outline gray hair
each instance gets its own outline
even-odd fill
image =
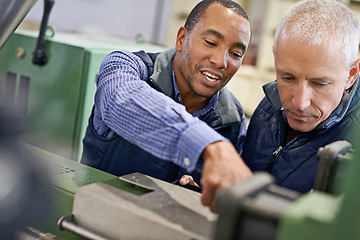
[[[285,13],[276,30],[274,40],[274,52],[276,52],[276,46],[280,36],[285,39],[292,38],[302,42],[307,42],[313,45],[318,45],[331,39],[342,38],[343,40],[343,55],[345,66],[349,69],[356,59],[359,49],[359,43],[360,33],[359,24],[355,15],[348,7],[341,3],[334,0],[305,0],[296,4]]]

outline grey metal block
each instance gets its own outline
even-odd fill
[[[201,205],[200,198],[200,194],[195,192],[139,173],[122,176],[120,179],[127,182],[140,191],[134,191],[136,194],[102,183],[96,183],[81,187],[76,190],[73,209],[74,223],[79,226],[103,237],[109,239],[208,239],[212,238],[213,233],[217,218],[217,215],[209,211],[209,209]]]

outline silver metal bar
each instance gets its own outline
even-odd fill
[[[24,227],[16,232],[15,235],[14,239],[17,240],[60,240],[60,239],[50,233],[46,233],[32,227]]]
[[[58,226],[60,230],[67,230],[74,233],[79,235],[88,239],[101,240],[110,240],[108,239],[103,237],[84,228],[74,223],[74,216],[72,215],[68,215],[70,216],[65,216],[61,218],[60,219],[58,222]]]

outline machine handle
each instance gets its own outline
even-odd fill
[[[44,48],[45,36],[47,28],[50,13],[52,8],[54,4],[54,0],[44,0],[44,10],[42,19],[38,38],[36,48],[33,53],[33,64],[39,65],[42,66],[46,64],[47,62],[47,56]]]

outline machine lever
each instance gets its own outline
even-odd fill
[[[74,219],[74,215],[68,215],[70,216],[65,216],[60,218],[58,222],[58,228],[61,230],[67,230],[74,233],[86,238],[87,239],[107,240],[110,240],[108,239],[103,237],[84,228],[76,224]]]
[[[45,36],[47,28],[50,13],[52,8],[54,4],[54,0],[44,0],[44,10],[42,19],[38,38],[36,48],[33,53],[33,64],[39,65],[42,66],[46,64],[47,62],[47,56],[44,48]]]

